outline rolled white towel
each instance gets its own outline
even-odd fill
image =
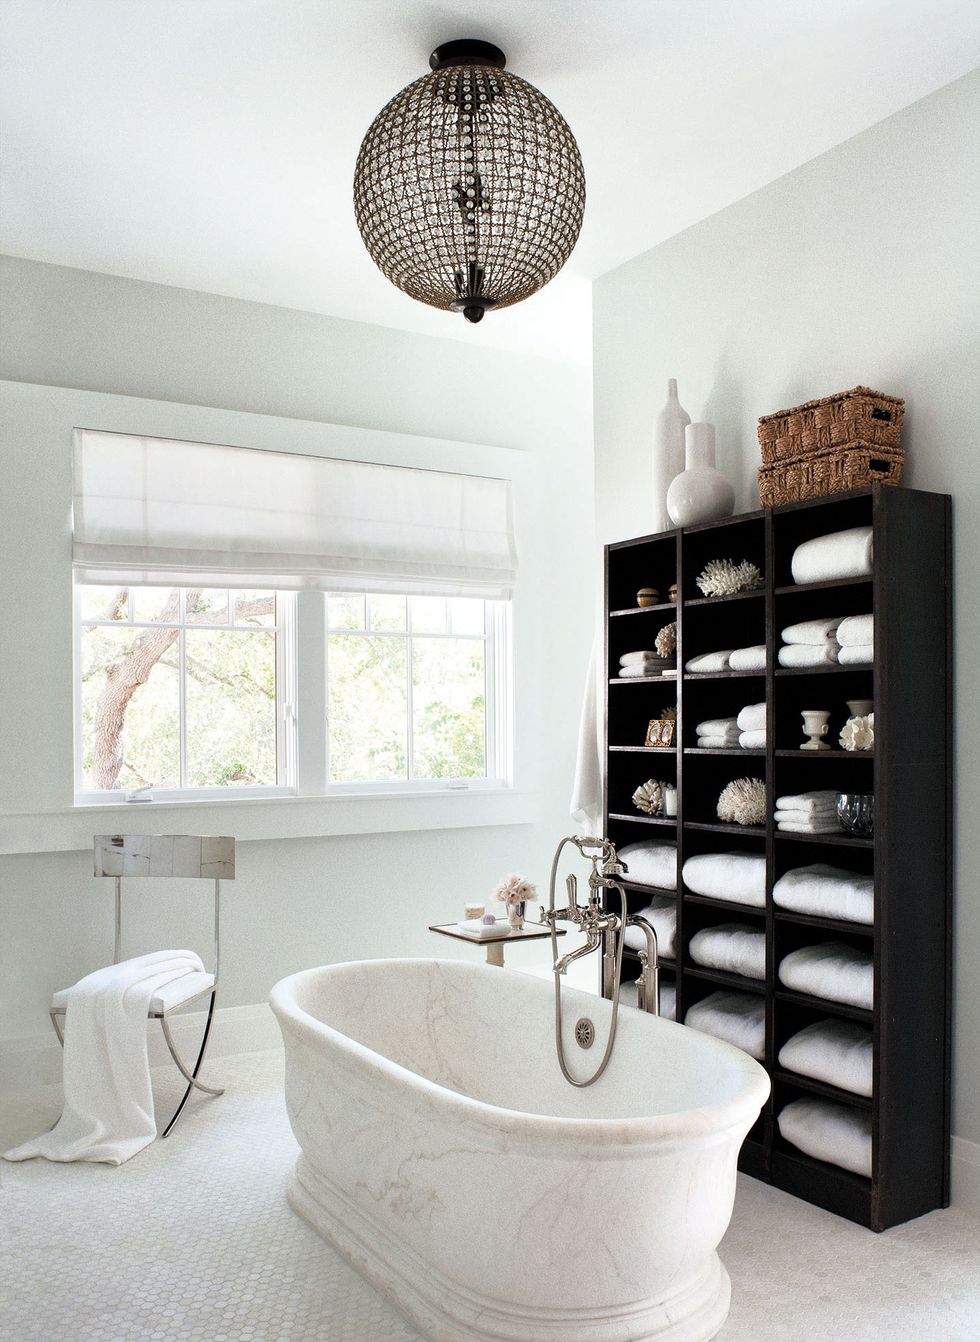
[[[837,633],[840,622],[840,616],[828,619],[814,619],[792,624],[782,630],[783,643],[802,645],[822,645],[838,643]]]
[[[688,858],[683,864],[683,881],[688,890],[693,893],[754,907],[765,907],[766,861],[765,856],[743,852],[702,853]]]
[[[780,647],[778,651],[778,660],[780,665],[787,668],[796,668],[836,664],[838,649],[836,644],[815,645],[797,644],[788,644]]]
[[[619,668],[618,676],[622,678],[633,678],[659,675],[664,671],[673,667],[673,662],[662,661],[664,662],[645,662],[633,664]]]
[[[741,732],[739,738],[739,744],[742,749],[760,749],[765,747],[767,738],[766,729]]]
[[[873,1002],[873,962],[870,955],[842,942],[828,942],[805,946],[786,955],[779,964],[778,979],[789,989],[811,996],[871,1010]]]
[[[619,850],[619,856],[628,868],[628,880],[661,889],[674,890],[677,884],[677,856],[676,845],[667,842],[645,841],[627,845]]]
[[[827,1162],[868,1178],[872,1172],[871,1113],[821,1098],[806,1098],[789,1103],[778,1115],[779,1132],[785,1140],[813,1158]]]
[[[736,719],[737,725],[741,732],[760,730],[765,729],[767,722],[767,707],[766,702],[748,705],[741,709]]]
[[[836,804],[838,793],[834,790],[814,790],[796,794],[785,794],[776,798],[776,809],[794,810],[809,813],[816,811],[829,809],[836,810]]]
[[[776,881],[773,887],[773,903],[791,911],[823,917],[837,918],[871,926],[873,922],[874,884],[872,877],[830,865],[817,863],[789,870]]]
[[[737,732],[732,734],[723,736],[699,736],[697,742],[698,749],[731,749],[739,747],[739,736]]]
[[[740,649],[733,650],[729,659],[729,667],[733,670],[764,670],[766,666],[766,644],[761,645],[754,645]]]
[[[702,654],[691,659],[685,665],[686,671],[690,673],[699,673],[720,672],[729,668],[730,649]]]
[[[638,911],[653,926],[657,940],[658,956],[667,959],[675,958],[675,944],[677,920],[677,909],[676,898],[662,897],[654,897],[648,906]],[[627,926],[625,933],[625,944],[635,950],[645,950],[647,943],[643,930],[634,926]]]
[[[689,941],[689,951],[692,959],[702,966],[757,979],[764,979],[766,971],[766,933],[743,923],[727,923],[701,929]]]
[[[627,666],[639,664],[648,661],[657,661],[664,660],[663,656],[654,650],[638,650],[625,653],[620,658],[618,663],[622,666]]]
[[[842,646],[872,644],[874,640],[874,618],[873,613],[846,617],[839,625],[837,640]]]
[[[866,1097],[871,1097],[873,1061],[872,1031],[866,1026],[853,1021],[824,1019],[806,1027],[792,1036],[780,1049],[778,1059],[781,1066],[798,1074],[816,1079]]]
[[[871,643],[858,645],[854,644],[839,648],[837,660],[842,665],[851,665],[868,664],[874,662],[874,645]]]
[[[765,1055],[765,1000],[752,994],[736,991],[717,991],[690,1007],[684,1021],[690,1027],[712,1035],[734,1045],[761,1061]]]
[[[791,563],[793,581],[798,584],[871,575],[873,562],[873,529],[869,526],[848,529],[825,535],[803,543],[794,552]]]
[[[704,720],[697,725],[696,731],[699,736],[713,736],[731,734],[737,739],[738,731],[738,725],[735,717]]]

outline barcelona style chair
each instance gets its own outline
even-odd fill
[[[179,1103],[160,1135],[166,1138],[180,1116],[193,1088],[214,1096],[224,1092],[198,1080],[208,1044],[215,1009],[220,955],[220,882],[235,878],[235,838],[175,835],[154,836],[101,835],[94,838],[95,876],[115,879],[115,917],[114,964],[120,963],[122,936],[122,880],[153,878],[205,879],[213,881],[213,972],[201,971],[181,975],[158,989],[149,1003],[148,1020],[159,1020],[170,1054],[187,1085]],[[195,1064],[190,1069],[177,1051],[168,1022],[170,1014],[205,995],[209,996],[206,1020]],[[70,988],[54,993],[49,1015],[60,1043],[64,1045],[64,1023]]]

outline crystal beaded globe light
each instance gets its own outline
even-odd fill
[[[546,97],[526,81],[504,70],[505,54],[489,43],[466,39],[441,45],[430,57],[432,72],[409,85],[392,99],[370,126],[359,151],[354,178],[355,215],[361,236],[372,259],[390,281],[414,299],[444,310],[460,312],[471,322],[479,322],[486,311],[515,304],[539,290],[557,274],[573,250],[581,228],[585,199],[585,177],[576,141],[563,117]]]

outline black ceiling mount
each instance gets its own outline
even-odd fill
[[[494,44],[477,39],[459,39],[442,44],[433,51],[429,59],[430,68],[434,71],[464,64],[490,66],[500,69],[505,68],[506,60],[504,52]]]

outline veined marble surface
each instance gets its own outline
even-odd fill
[[[286,1100],[292,1126],[303,1151],[289,1191],[293,1206],[435,1342],[695,1342],[715,1336],[729,1310],[729,1281],[715,1251],[730,1219],[739,1146],[769,1093],[768,1076],[749,1056],[708,1036],[642,1013],[624,1011],[610,1067],[595,1086],[579,1090],[564,1082],[554,1054],[552,986],[515,971],[453,961],[383,960],[329,966],[295,975],[276,986],[271,997],[286,1043]],[[595,1069],[608,1029],[610,1003],[571,989],[563,995],[566,1054],[584,1075]],[[596,1022],[597,1042],[585,1053],[574,1042],[574,1023],[583,1014]]]

